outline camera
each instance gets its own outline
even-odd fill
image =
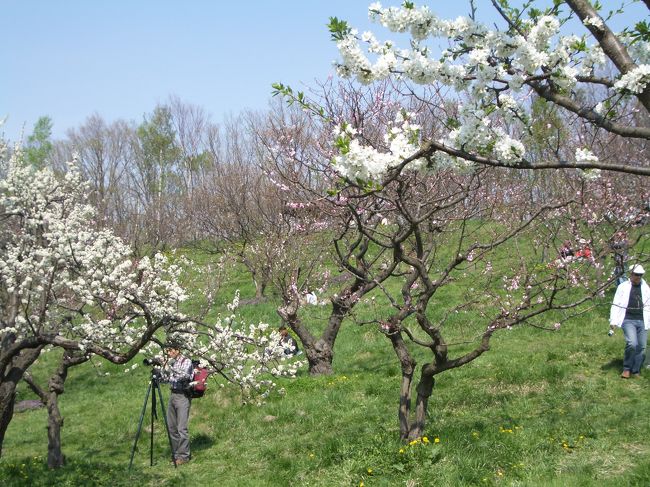
[[[156,358],[146,358],[144,359],[143,360],[143,364],[147,366],[160,366],[162,365],[162,361],[160,359]]]

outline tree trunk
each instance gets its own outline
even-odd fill
[[[423,436],[426,423],[426,417],[429,397],[431,397],[435,381],[430,365],[427,365],[422,368],[422,374],[417,389],[417,395],[415,411],[415,423],[410,427],[409,438],[410,440],[421,437]]]
[[[336,337],[341,325],[344,315],[338,304],[333,304],[333,310],[325,330],[321,338],[315,338],[303,324],[298,316],[298,311],[300,307],[300,301],[299,296],[295,295],[285,299],[285,304],[277,309],[277,311],[284,323],[290,327],[296,334],[301,343],[308,361],[309,370],[309,374],[313,376],[324,375],[331,375],[333,372],[332,364],[333,358],[333,348]]]
[[[86,362],[89,358],[84,355],[73,355],[73,352],[65,351],[61,361],[56,371],[49,379],[47,392],[37,385],[29,373],[25,374],[24,379],[30,387],[41,399],[46,404],[48,412],[48,468],[55,469],[64,466],[65,462],[65,457],[62,451],[61,432],[64,422],[63,418],[58,407],[58,397],[64,393],[64,386],[69,367]]]
[[[15,400],[16,381],[4,381],[0,386],[0,456],[2,452],[2,446],[5,434],[13,415]]]
[[[400,439],[403,441],[409,441],[411,431],[410,424],[411,392],[411,387],[412,379],[416,364],[416,362],[410,355],[400,333],[395,331],[389,335],[394,350],[400,363],[402,375],[400,391],[400,399],[398,412],[398,416],[400,428]]]
[[[62,430],[64,420],[60,413],[58,406],[58,394],[50,393],[51,399],[47,403],[48,413],[48,468],[53,469],[62,467],[65,463],[65,457],[63,454],[61,444],[61,428]]]
[[[333,356],[332,349],[328,343],[321,339],[319,339],[310,347],[305,346],[305,353],[307,357],[309,366],[309,372],[311,376],[326,375],[330,375],[333,373],[332,364]]]
[[[39,356],[43,347],[38,347],[33,349],[25,349],[16,357],[11,362],[6,371],[0,378],[0,457],[6,432],[13,415],[17,384],[22,378],[25,372]]]
[[[258,280],[254,277],[253,279],[255,287],[255,297],[256,299],[260,299],[265,297],[266,288],[267,286],[267,282],[261,279]]]

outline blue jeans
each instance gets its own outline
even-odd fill
[[[639,373],[642,365],[645,359],[645,354],[648,332],[645,328],[643,320],[623,320],[622,327],[626,343],[624,357],[623,368],[630,371],[634,374]]]
[[[176,460],[190,460],[190,441],[188,427],[191,399],[187,397],[184,393],[171,392],[167,413],[167,419],[172,447],[172,453]]]

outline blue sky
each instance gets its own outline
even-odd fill
[[[332,63],[338,55],[326,29],[329,16],[341,17],[360,30],[373,30],[381,38],[394,38],[379,26],[368,24],[367,13],[368,0],[279,0],[273,1],[173,0],[3,0],[0,27],[4,40],[0,46],[0,118],[8,117],[0,131],[9,140],[18,140],[23,128],[28,135],[39,116],[49,115],[54,121],[53,137],[63,138],[67,129],[80,126],[91,113],[97,113],[110,122],[119,118],[139,121],[159,103],[165,103],[171,95],[204,108],[215,122],[246,109],[265,109],[270,98],[271,83],[278,81],[300,88],[334,74]],[[469,1],[454,2],[433,0],[428,5],[442,17],[451,17],[467,14]],[[478,7],[493,15],[485,0],[477,0]],[[384,1],[383,5],[398,5],[398,1]],[[605,4],[620,4],[614,0],[605,0]]]

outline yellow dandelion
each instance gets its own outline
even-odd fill
[[[429,441],[428,437],[424,436],[422,439],[422,442],[426,444],[430,443],[429,442]]]
[[[434,443],[440,443],[440,439],[437,437],[435,438],[434,439]]]
[[[404,454],[405,450],[402,448],[400,448],[399,452],[400,454]]]
[[[372,475],[373,472],[372,468],[367,468],[367,473],[370,475]]]

